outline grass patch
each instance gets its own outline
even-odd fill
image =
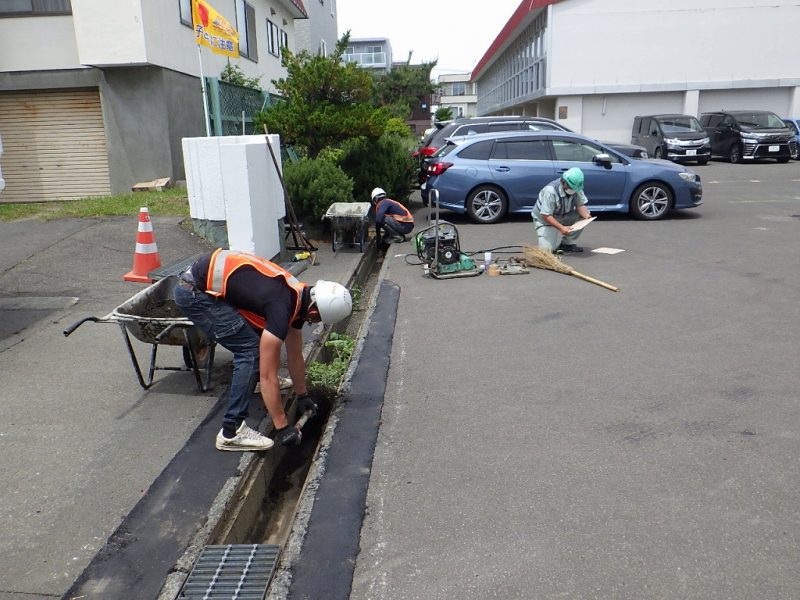
[[[93,197],[71,200],[34,203],[0,203],[0,221],[9,221],[34,218],[44,220],[64,218],[82,218],[138,215],[140,207],[147,207],[151,216],[170,216],[189,217],[188,195],[185,189],[173,188],[159,192],[133,192],[119,195],[100,197]]]
[[[350,359],[355,348],[355,340],[345,334],[340,334],[336,332],[331,332],[325,346],[332,354],[332,359],[327,363],[312,361],[307,366],[307,378],[312,387],[319,388],[330,394],[335,394],[349,366]]]

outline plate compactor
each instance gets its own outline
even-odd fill
[[[436,215],[435,224],[420,231],[414,236],[413,241],[417,254],[424,266],[425,272],[435,279],[445,279],[480,275],[481,272],[470,257],[461,252],[457,228],[451,223],[439,220],[438,190],[431,190],[432,194],[436,197]]]

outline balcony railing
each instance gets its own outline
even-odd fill
[[[348,63],[353,62],[365,66],[386,66],[386,55],[385,51],[380,53],[352,53],[343,55],[344,61]]]

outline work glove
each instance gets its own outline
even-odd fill
[[[309,411],[309,417],[314,417],[317,413],[318,407],[315,401],[306,393],[302,395],[297,398],[297,412],[299,416]]]
[[[288,426],[275,430],[274,440],[283,446],[287,446],[300,445],[302,438],[302,434],[296,427],[287,425]]]

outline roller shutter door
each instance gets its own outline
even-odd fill
[[[108,159],[100,100],[98,89],[84,90],[0,93],[0,134],[3,144],[2,169],[7,188],[0,195],[0,202],[27,202],[69,199],[110,194],[110,185]]]

